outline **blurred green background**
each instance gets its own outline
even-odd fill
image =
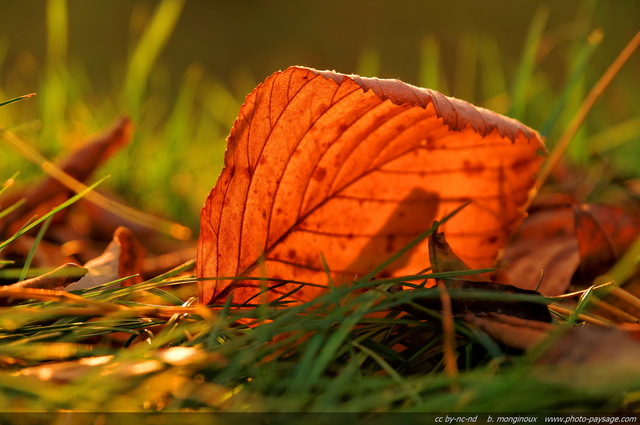
[[[136,208],[197,228],[199,209],[221,170],[226,137],[244,97],[271,73],[294,64],[400,80],[437,90],[511,116],[542,132],[551,148],[594,83],[640,27],[640,0],[489,1],[465,0],[448,1],[384,0],[360,1],[151,0],[0,0],[0,101],[35,91],[39,96],[0,109],[0,125],[15,132],[48,157],[56,158],[122,114],[130,114],[136,125],[134,142],[96,174],[113,176],[105,186]],[[584,171],[577,178],[585,198],[607,199],[615,196],[616,188],[640,176],[640,54],[636,54],[625,66],[588,118],[568,152],[568,159]],[[0,148],[0,181],[21,170],[20,181],[25,184],[40,175],[38,166],[26,162],[4,142]]]

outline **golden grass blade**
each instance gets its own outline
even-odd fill
[[[584,322],[600,326],[606,327],[613,326],[613,323],[606,321],[603,319],[597,318],[590,315],[579,314],[577,319]],[[549,308],[551,311],[559,314],[568,316],[572,314],[574,310],[554,303],[549,305]]]
[[[532,200],[561,158],[591,109],[603,93],[618,72],[640,45],[640,30],[627,45],[594,86],[589,93],[583,102],[567,128],[558,141],[538,176],[534,189],[530,195],[530,201]]]
[[[442,308],[443,345],[445,370],[448,376],[453,380],[458,377],[458,372],[457,361],[455,353],[455,337],[454,322],[452,310],[451,299],[444,283],[440,279],[437,284],[439,289]],[[454,380],[451,386],[451,391],[455,392],[459,389]]]

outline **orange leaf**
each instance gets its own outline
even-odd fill
[[[428,228],[434,219],[439,219],[470,199],[472,203],[444,226],[450,244],[463,261],[473,268],[491,265],[504,242],[524,216],[523,207],[542,159],[543,142],[537,133],[517,121],[427,89],[418,88],[395,80],[380,80],[297,67],[273,74],[248,95],[228,138],[225,166],[201,213],[201,232],[198,245],[197,277],[263,276],[323,284],[329,283],[320,258],[323,254],[335,283],[348,281],[357,275],[362,276]],[[218,302],[233,292],[234,302],[243,302],[258,293],[260,282],[247,280],[200,281],[200,298],[203,303]],[[383,276],[414,273],[428,266],[427,241],[383,272]],[[310,300],[322,289],[306,286],[291,297],[300,300]],[[270,299],[297,288],[297,284],[280,285],[269,292]]]

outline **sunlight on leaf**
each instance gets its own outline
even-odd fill
[[[293,66],[268,78],[247,97],[229,137],[224,170],[202,209],[197,268],[198,277],[235,276],[261,276],[261,268],[270,277],[327,284],[321,253],[337,284],[366,274],[384,258],[401,249],[429,226],[466,202],[472,203],[444,226],[449,242],[458,254],[471,268],[489,267],[513,230],[524,217],[523,207],[534,181],[533,176],[544,158],[538,153],[545,148],[539,134],[514,120],[430,90],[414,87],[396,80],[381,80]],[[245,301],[259,290],[254,282],[241,281],[200,284],[201,301],[222,300],[234,289],[234,301]],[[411,274],[429,267],[426,241],[382,272],[381,276]],[[293,298],[308,300],[319,290],[303,287]],[[269,294],[272,299],[293,289],[284,284]]]

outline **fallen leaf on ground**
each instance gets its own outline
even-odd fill
[[[100,164],[104,162],[123,146],[129,142],[132,128],[132,122],[124,116],[110,128],[101,133],[67,156],[58,166],[67,174],[79,181],[85,181]],[[34,215],[41,215],[65,200],[73,194],[69,189],[51,176],[46,176],[40,183],[35,185],[24,194],[20,194],[19,198],[24,196],[25,202],[0,221],[0,235],[7,235],[14,232]],[[11,204],[11,201],[7,202],[3,200],[2,204]]]
[[[429,261],[432,273],[437,273],[472,270],[453,250],[449,244],[443,232],[439,231],[429,236],[428,248],[429,252]],[[466,280],[473,280],[478,281],[487,280],[486,278],[477,274],[471,274],[466,276]]]
[[[84,266],[89,272],[79,280],[66,287],[66,291],[72,291],[92,288],[123,278],[130,276],[137,275],[121,283],[121,285],[129,286],[142,281],[141,274],[144,255],[144,249],[136,239],[130,230],[125,227],[119,227],[114,234],[113,239],[102,255],[87,262]]]
[[[639,326],[611,327],[602,327],[588,325],[581,327],[574,327],[565,332],[538,360],[537,364],[583,364],[605,362],[637,363],[637,359],[640,358],[640,330]]]
[[[583,288],[592,285],[594,278],[610,269],[640,233],[640,226],[635,218],[621,209],[613,206],[564,203],[548,206],[533,212],[523,223],[513,241],[506,247],[498,275],[500,280],[523,289],[538,290],[542,295],[553,296],[566,293],[573,282]]]
[[[0,305],[4,306],[13,304],[23,299],[34,290],[50,290],[57,291],[62,290],[69,285],[85,276],[88,270],[73,263],[67,263],[39,276],[21,281],[16,283],[0,286],[0,291],[4,291],[0,300]]]
[[[640,234],[640,224],[637,219],[621,209],[613,206],[603,205],[583,205],[575,207],[576,221],[576,233],[581,261],[578,280],[592,279],[608,271],[637,238]],[[588,280],[584,283],[591,284]]]
[[[49,289],[59,289],[64,288],[70,284],[77,281],[87,274],[88,269],[84,268],[72,263],[68,263],[51,271],[36,277],[19,282],[11,285],[7,285],[7,287],[16,288]]]
[[[587,325],[583,327],[574,327],[568,330],[557,339],[553,343],[538,360],[532,373],[548,382],[558,383],[591,392],[596,392],[607,386],[613,386],[617,388],[640,388],[640,365],[638,361],[640,354],[640,328],[636,325],[626,325],[622,327],[600,327]]]
[[[545,295],[550,296],[564,294],[569,287],[573,275],[579,266],[580,258],[577,239],[575,235],[575,224],[574,211],[571,204],[561,204],[543,208],[531,213],[522,224],[512,242],[506,247],[497,276],[502,281],[523,289],[536,290]]]
[[[523,210],[545,147],[538,134],[517,121],[428,89],[417,88],[396,80],[381,80],[295,67],[274,74],[249,94],[229,135],[224,168],[201,213],[201,231],[198,246],[197,277],[267,277],[326,284],[328,279],[321,259],[322,254],[337,284],[367,273],[437,221],[467,201],[472,203],[443,227],[454,250],[472,268],[491,266],[498,252],[524,216]],[[235,303],[242,303],[258,293],[261,284],[253,280],[200,281],[200,298],[203,303],[219,302],[232,294]],[[425,241],[381,275],[405,275],[427,268],[427,245]],[[310,300],[322,289],[306,286],[290,298]],[[268,292],[270,300],[299,286],[290,283]]]

